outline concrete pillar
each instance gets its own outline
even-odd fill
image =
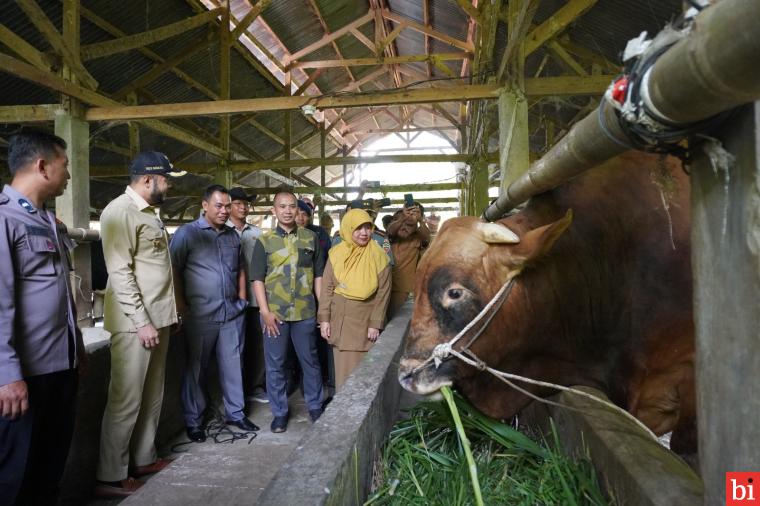
[[[69,227],[89,228],[90,216],[89,142],[89,125],[86,121],[66,110],[62,109],[56,113],[54,128],[55,133],[66,141],[68,147],[69,167],[71,178],[63,195],[55,199],[56,217]],[[90,248],[88,243],[81,243],[71,252],[74,275],[72,279],[79,320],[92,311],[91,295],[92,291],[92,278]],[[92,320],[80,320],[80,326],[92,326]]]
[[[504,192],[511,182],[527,171],[530,164],[529,155],[528,109],[527,100],[521,91],[504,87],[499,96],[498,106],[500,133],[499,138],[500,172],[501,179],[500,192]]]
[[[221,161],[216,171],[214,171],[214,183],[223,185],[229,190],[234,183],[234,176],[233,172],[229,169],[226,161]]]
[[[760,225],[760,102],[756,102],[732,117],[720,134],[720,139],[729,152],[736,156],[736,161],[727,172],[713,167],[708,157],[703,154],[697,156],[691,168],[692,194],[692,256],[694,276],[694,304],[697,356],[697,391],[700,462],[706,505],[725,504],[726,471],[760,471],[760,397],[757,393],[758,375],[760,371]],[[755,497],[760,493],[759,484],[754,483]]]

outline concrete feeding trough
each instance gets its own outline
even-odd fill
[[[363,503],[371,492],[373,467],[381,455],[382,447],[397,416],[401,388],[397,380],[397,366],[411,311],[411,303],[407,303],[389,325],[376,345],[349,379],[318,422],[307,434],[259,498],[258,504],[273,505],[353,505]],[[702,503],[702,482],[687,464],[627,418],[588,400],[569,394],[561,394],[553,400],[571,406],[570,410],[534,403],[522,415],[522,421],[540,430],[545,430],[553,419],[564,450],[571,454],[588,449],[604,490],[619,504],[652,505],[693,505]],[[603,395],[597,391],[586,389],[596,395]]]

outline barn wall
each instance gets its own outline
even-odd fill
[[[760,232],[760,101],[743,108],[726,121],[724,130],[719,136],[728,150],[736,156],[736,162],[728,171],[714,170],[707,156],[701,155],[692,166],[692,248],[695,288],[694,292],[697,358],[698,417],[701,473],[705,484],[705,504],[723,504],[725,500],[725,473],[732,471],[760,471],[760,395],[756,392],[760,367]]]
[[[407,302],[391,320],[380,338],[329,405],[322,416],[309,431],[257,500],[257,504],[270,506],[315,505],[351,505],[362,504],[370,491],[374,468],[390,430],[397,417],[401,387],[397,379],[399,358],[412,310],[412,302]]]

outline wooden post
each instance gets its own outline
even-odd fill
[[[220,89],[219,98],[222,100],[229,100],[230,96],[230,82],[231,78],[230,55],[230,15],[229,0],[225,0],[222,12],[220,27],[219,47],[220,51]],[[230,115],[222,115],[220,122],[219,141],[221,150],[225,152],[225,160],[229,160],[230,140]]]
[[[342,165],[343,184],[344,188],[343,195],[343,200],[347,200],[347,165]],[[343,145],[341,149],[342,149],[342,154],[344,157],[347,156],[347,146]]]
[[[498,106],[500,131],[499,136],[500,192],[504,192],[509,185],[522,174],[526,172],[530,164],[529,153],[528,110],[526,97],[518,90],[505,89],[500,93]]]
[[[137,121],[128,121],[129,145],[130,154],[133,159],[140,151],[140,144],[139,127]],[[127,103],[131,105],[138,105],[138,100],[135,92],[132,92],[127,95]]]
[[[485,209],[489,202],[488,191],[489,185],[488,162],[476,162],[470,166],[469,174],[469,178],[467,202],[467,214],[473,216],[479,216]]]
[[[691,167],[692,255],[694,278],[694,309],[697,356],[696,370],[699,437],[699,458],[705,493],[704,505],[725,504],[726,471],[757,471],[760,467],[760,398],[756,391],[756,380],[760,365],[758,339],[760,324],[760,162],[760,102],[754,102],[733,116],[719,136],[726,149],[736,157],[736,161],[727,171],[713,166],[707,156],[700,152]],[[760,493],[760,484],[754,483],[755,497]]]
[[[322,200],[322,204],[320,206],[320,211],[325,213],[326,209],[324,201],[324,197],[326,190],[326,166],[323,161],[320,167],[320,183]],[[324,120],[319,124],[320,138],[320,158],[324,159],[326,155],[326,140],[327,134],[325,128],[325,124]]]

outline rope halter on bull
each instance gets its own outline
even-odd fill
[[[542,398],[515,384],[513,380],[570,393],[589,399],[623,415],[630,420],[657,441],[657,436],[644,424],[627,411],[607,401],[580,390],[553,383],[536,380],[522,376],[497,370],[489,366],[472,352],[470,346],[481,336],[510,295],[518,274],[506,281],[495,295],[475,317],[472,321],[447,342],[438,344],[427,359],[412,370],[410,374],[414,375],[432,363],[437,370],[442,362],[451,358],[456,358],[473,367],[491,374],[512,388],[539,402],[575,411],[581,411],[573,407],[560,403]],[[455,350],[454,346],[478,324],[481,324],[472,336],[460,350]]]

